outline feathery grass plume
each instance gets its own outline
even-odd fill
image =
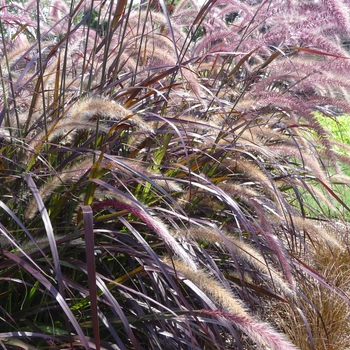
[[[350,149],[350,145],[343,143],[339,141],[334,140],[330,140],[330,144],[334,146],[331,148],[335,148],[335,151],[340,162],[342,162],[346,164],[350,164],[350,160],[348,156],[346,155],[349,153]]]
[[[339,60],[329,60],[323,56],[324,64],[322,69],[317,70],[313,64],[316,55],[297,53],[291,59],[288,47],[301,45],[325,52],[344,55],[344,51],[340,50],[336,36],[344,33],[343,27],[328,8],[322,4],[308,6],[303,2],[289,6],[275,2],[270,2],[267,10],[266,3],[256,4],[243,4],[238,1],[234,1],[221,7],[221,16],[233,14],[235,18],[244,24],[238,26],[227,24],[233,34],[220,42],[221,50],[233,51],[233,47],[247,48],[247,52],[251,52],[254,48],[259,48],[250,59],[243,64],[242,72],[248,81],[243,86],[249,85],[250,90],[246,89],[244,98],[238,97],[243,103],[247,98],[256,100],[266,106],[280,107],[287,111],[297,111],[301,117],[305,112],[315,110],[310,106],[324,104],[326,100],[317,102],[318,94],[305,94],[307,99],[299,99],[300,93],[314,87],[320,71],[327,73],[335,82],[332,92],[339,91],[340,86],[347,83],[339,69],[327,69],[326,65],[339,64]],[[270,92],[272,80],[277,87],[279,81],[284,89],[275,94],[275,100],[268,101],[266,94]],[[305,62],[310,62],[310,72],[307,72],[305,67],[298,66],[299,57],[303,58]],[[207,35],[202,38],[209,43],[213,40],[219,39],[211,35],[210,29],[206,28]],[[279,56],[278,60],[273,59],[261,69],[259,65],[269,57],[273,58],[273,54]],[[323,84],[317,84],[316,89],[320,88],[320,94],[324,96]],[[245,25],[248,29],[243,33],[247,36],[242,41],[242,29]],[[250,75],[257,75],[253,83],[249,84]],[[287,64],[290,68],[283,67],[283,63]],[[221,28],[226,28],[222,22]],[[238,6],[241,11],[236,11]],[[295,14],[291,16],[291,10]],[[241,35],[235,36],[238,32]],[[262,41],[266,45],[261,45]],[[341,102],[340,97],[337,102]],[[342,60],[342,64],[346,61]]]
[[[29,240],[20,243],[20,249],[17,249],[9,250],[13,253],[19,255],[23,254],[22,249],[27,254],[31,254],[38,251],[38,246],[41,250],[42,249],[46,247],[49,247],[49,241],[47,236],[43,236],[45,237],[35,237],[35,244],[33,241]],[[55,235],[56,244],[57,242],[58,244],[61,240],[69,242],[67,243],[76,246],[83,246],[84,242],[81,240],[77,239],[71,240],[67,240],[66,236]],[[11,248],[11,243],[4,237],[0,236],[0,244],[2,248],[9,249],[10,246]]]
[[[303,212],[317,213],[321,214],[331,210],[336,211],[335,201],[333,201],[331,196],[327,192],[326,196],[323,188],[319,188],[316,183],[306,182],[304,176],[309,174],[302,174],[302,177],[294,179],[289,177],[290,178],[284,178],[276,182],[283,189],[285,186],[291,190],[284,190],[284,194],[289,203]],[[294,198],[295,192],[298,192],[299,200]],[[309,175],[310,176],[309,180],[313,178],[313,175]]]
[[[96,130],[108,134],[114,124],[130,125],[143,133],[150,133],[153,131],[149,125],[139,116],[126,109],[120,105],[114,102],[97,98],[88,98],[75,103],[69,112],[68,115],[49,125],[49,133],[44,130],[34,136],[30,143],[33,150],[36,150],[42,141],[51,141],[60,136],[63,136],[63,141],[70,142],[79,130]]]
[[[101,202],[94,203],[93,208],[95,210],[101,209],[110,206],[129,211],[131,213],[143,221],[151,229],[162,238],[165,244],[175,252],[191,269],[195,270],[197,269],[196,264],[191,257],[180,244],[171,234],[167,226],[163,223],[159,217],[153,215],[145,208],[139,203],[132,201],[125,196],[119,196],[119,198],[114,194],[114,199],[101,201]]]
[[[320,165],[317,159],[314,154],[309,154],[306,152],[302,152],[296,148],[280,146],[273,145],[268,148],[277,155],[284,156],[288,155],[291,159],[300,160],[301,164],[305,165],[305,169],[310,168],[312,171],[313,176],[321,180],[324,184],[330,185],[329,179]]]
[[[21,15],[17,14],[12,14],[8,12],[2,16],[2,21],[3,23],[8,25],[8,35],[11,33],[11,29],[21,25],[22,24],[29,27],[30,28],[35,28],[36,24],[36,22],[31,19],[28,15],[27,13],[21,13]],[[10,39],[8,38],[7,37],[8,41],[7,40],[6,44],[10,44]]]
[[[270,214],[267,213],[278,215],[280,217],[278,214],[283,212],[281,204],[279,201],[274,201],[270,199],[265,195],[264,191],[260,188],[256,188],[256,189],[244,187],[240,185],[226,181],[226,182],[218,184],[219,189],[220,188],[233,197],[238,198],[241,203],[254,210],[258,207],[264,206],[266,212],[266,216]],[[256,183],[254,187],[258,187]],[[249,178],[246,179],[249,181]]]
[[[332,247],[338,251],[345,251],[344,238],[346,243],[346,236],[348,235],[349,229],[348,225],[345,223],[329,221],[323,221],[315,222],[315,220],[298,218],[292,218],[293,224],[297,227],[306,231],[312,238],[312,242],[316,241],[320,245],[324,245],[325,241],[331,250]]]
[[[183,189],[178,182],[175,181],[175,179],[168,179],[160,174],[160,172],[155,170],[147,163],[134,159],[123,159],[123,164],[125,164],[130,168],[144,175],[148,178],[154,181],[155,183],[164,188],[169,192],[176,192],[180,193],[183,192]],[[133,177],[133,172],[115,162],[112,162],[108,159],[104,159],[102,162],[103,167],[111,170],[115,174],[120,173],[131,178]],[[137,179],[137,181],[142,181],[141,179]]]
[[[73,108],[71,109],[68,117],[73,119],[79,123],[83,123],[86,121],[91,121],[96,119],[94,118],[100,117],[101,121],[105,120],[113,122],[130,124],[137,127],[137,129],[145,133],[149,133],[153,131],[150,127],[142,118],[131,111],[125,108],[119,104],[113,101],[101,99],[101,98],[92,97],[90,98],[83,99],[78,102],[74,104]]]
[[[208,276],[207,272],[200,269],[194,270],[183,262],[166,258],[162,261],[169,266],[174,266],[176,272],[182,274],[190,281],[199,287],[220,309],[203,311],[211,314],[216,317],[223,317],[231,322],[255,342],[262,346],[266,346],[271,349],[277,350],[284,349],[296,350],[297,348],[287,340],[285,336],[276,332],[271,326],[261,321],[249,314],[243,304],[231,292],[227,290],[217,281],[213,278]]]
[[[171,130],[167,130],[167,132],[171,132],[174,136],[172,139],[172,145],[174,145],[172,151],[177,154],[175,161],[185,160],[179,156],[182,154],[184,158],[189,154],[186,152],[193,153],[193,158],[195,154],[200,154],[205,155],[205,150],[202,154],[202,149],[210,149],[215,142],[222,129],[223,128],[218,125],[216,120],[203,121],[189,114],[188,115],[186,110],[173,117],[169,118],[161,118],[162,122],[166,121],[166,124],[171,127]],[[160,135],[165,133],[160,128]],[[186,145],[186,149],[184,149],[183,145]],[[165,124],[162,125],[165,129]],[[157,117],[155,120],[159,120]]]
[[[114,35],[110,43],[111,50],[115,50],[118,46],[122,37],[124,42],[124,51],[130,55],[135,54],[140,55],[138,62],[140,66],[153,67],[157,67],[156,62],[166,65],[173,66],[176,62],[176,57],[170,54],[174,52],[174,45],[170,37],[170,33],[166,19],[163,13],[140,9],[139,11],[132,11],[128,18],[128,24],[129,28],[125,33],[123,27],[117,27]],[[185,34],[183,30],[183,24],[172,27],[175,40],[182,44],[185,39]],[[112,64],[112,54],[107,62]],[[124,63],[120,62],[121,66]]]
[[[270,265],[265,257],[256,249],[242,239],[238,239],[232,235],[226,234],[228,233],[220,229],[220,235],[212,228],[204,226],[195,226],[193,225],[187,229],[191,237],[192,237],[196,240],[204,241],[214,245],[218,242],[222,245],[223,249],[227,250],[230,247],[232,251],[262,274],[262,278],[265,280],[270,280],[271,284],[276,284],[281,290],[281,291],[287,295],[294,295],[294,291],[290,287],[283,279],[280,273],[274,269],[274,267]]]
[[[344,34],[349,34],[350,32],[350,15],[348,7],[345,1],[343,0],[325,0],[324,3],[328,11],[334,15],[338,20],[339,25],[342,31],[344,31]]]
[[[287,280],[290,285],[292,289],[295,289],[295,281],[293,277],[291,259],[288,252],[281,239],[276,235],[272,225],[268,219],[263,215],[258,212],[262,212],[262,208],[261,210],[257,211],[257,216],[258,214],[260,220],[259,227],[256,227],[257,231],[265,238],[267,246],[269,246],[277,257],[286,280]]]
[[[85,130],[96,130],[96,122],[82,121],[71,119],[65,118],[58,121],[59,122],[49,125],[51,129],[47,132],[43,130],[32,138],[28,144],[31,150],[35,152],[39,151],[38,147],[45,143],[50,142],[61,136],[64,138],[61,141],[62,144],[67,144],[73,141],[78,131]],[[107,132],[111,129],[103,124],[98,127],[99,132],[109,133]],[[27,156],[29,157],[32,155],[28,154]]]
[[[51,9],[50,16],[50,20],[54,23],[58,22],[61,18],[60,13],[63,15],[68,15],[69,13],[69,9],[66,3],[62,1],[58,0],[51,3]]]
[[[31,46],[27,38],[23,35],[19,37],[18,36],[16,41],[12,45],[10,49],[7,54],[7,58],[11,68],[11,72],[15,77],[19,75],[17,71],[21,72],[25,67],[28,62],[28,57],[23,57],[23,54],[28,52]],[[1,62],[1,67],[3,72],[7,72],[5,57],[2,57]]]
[[[277,350],[283,349],[288,350],[296,350],[300,348],[291,343],[289,339],[284,335],[279,333],[266,323],[260,322],[256,320],[250,316],[243,316],[228,312],[224,311],[214,310],[205,310],[201,309],[203,310],[199,310],[199,314],[210,315],[219,319],[223,318],[228,320],[240,328],[253,340],[257,343],[267,347],[268,349]]]
[[[93,157],[85,159],[81,159],[71,166],[70,167],[55,173],[55,175],[49,179],[46,179],[45,183],[39,188],[39,192],[40,196],[44,202],[53,194],[55,193],[58,187],[65,187],[69,184],[76,182],[81,179],[81,178],[86,172],[90,170],[93,164]],[[24,215],[27,220],[32,220],[37,213],[38,209],[35,198],[31,198],[28,203]]]
[[[221,162],[220,167],[226,167],[231,173],[239,178],[241,173],[243,175],[247,182],[251,182],[257,184],[261,187],[263,192],[268,198],[273,199],[275,204],[278,205],[279,202],[276,193],[271,185],[271,181],[268,177],[266,172],[249,159],[245,159],[242,157],[236,157],[233,159],[225,159]]]
[[[333,207],[330,195],[322,193],[318,188],[310,184],[310,179],[314,178],[319,180],[330,187],[331,186],[329,177],[320,161],[319,155],[315,153],[314,146],[309,144],[300,133],[296,132],[292,137],[285,135],[279,135],[279,133],[265,126],[263,127],[248,128],[241,134],[241,139],[245,140],[245,149],[249,149],[254,154],[259,154],[269,160],[269,166],[276,164],[276,169],[280,168],[281,160],[284,164],[284,174],[290,174],[287,176],[282,176],[276,183],[281,189],[284,183],[290,185],[294,183],[297,187],[301,186],[307,192],[313,191],[321,196],[330,207]],[[271,193],[276,204],[280,203],[272,184],[272,180],[267,178],[266,174],[260,174],[267,179],[263,183],[261,176],[255,180],[252,174],[259,175],[259,168],[255,166],[250,160],[246,161],[246,165],[241,166],[243,160],[233,160],[233,164],[237,163],[236,169],[243,169],[245,175],[244,167],[248,167],[249,171],[249,176],[247,180],[254,180],[261,184],[265,183],[269,184],[263,189],[267,189],[266,194]],[[297,161],[303,169],[298,168],[297,173],[294,165]],[[334,153],[328,152],[328,155],[334,158]],[[275,125],[272,118],[271,124]],[[227,161],[225,166],[229,166]],[[296,176],[291,176],[294,172]],[[265,168],[265,173],[268,172]]]
[[[184,18],[187,17],[188,21],[193,20],[193,18],[198,14],[200,7],[199,9],[199,5],[196,1],[190,0],[181,0],[175,7],[172,16],[176,22],[178,21],[184,23]]]
[[[176,50],[181,50],[183,67],[179,71],[180,79],[176,78],[182,91],[189,87],[189,90],[193,91],[196,98],[196,102],[200,101],[204,104],[202,98],[203,90],[198,81],[195,69],[190,62],[191,56],[187,54],[187,50],[183,50],[186,40],[186,28],[188,28],[188,24],[183,22],[183,17],[177,20],[177,16],[172,16],[173,25],[170,31],[165,15],[159,12],[151,12],[148,10],[132,11],[128,18],[128,26],[130,27],[125,34],[123,51],[117,57],[118,61],[112,51],[117,49],[120,45],[121,28],[117,28],[111,42],[111,54],[108,58],[108,64],[112,67],[118,64],[126,74],[137,72],[138,79],[144,77],[146,82],[149,77],[150,71],[162,71],[169,68],[172,69],[178,64],[177,57],[174,53],[174,44],[172,40],[173,35],[177,44]],[[156,82],[161,90],[164,87],[159,85],[168,85],[168,81],[163,79]],[[141,83],[143,88],[149,87]],[[144,70],[140,70],[139,67],[144,67]],[[171,88],[176,88],[175,83]],[[132,69],[129,71],[125,68]]]
[[[329,177],[331,178],[331,183],[334,184],[346,185],[346,184],[350,183],[350,176],[340,172],[338,173],[333,174]]]

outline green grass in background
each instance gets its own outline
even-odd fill
[[[332,138],[337,141],[341,142],[345,144],[350,145],[350,115],[343,115],[337,116],[333,118],[317,113],[317,117],[321,124],[332,134]]]
[[[330,133],[328,137],[330,141],[334,141],[343,145],[341,146],[333,146],[334,151],[347,157],[350,151],[345,147],[350,145],[350,115],[341,115],[333,117],[319,113],[315,113],[315,115],[322,126]],[[343,200],[346,205],[350,208],[350,183],[343,181],[334,181],[333,185],[333,189],[338,196]],[[323,203],[321,206],[323,210],[333,217],[337,218],[342,218],[349,222],[350,218],[350,212],[337,202],[333,204],[337,208],[336,212]],[[337,165],[345,175],[350,176],[350,163],[342,162],[341,157]],[[328,167],[327,171],[333,176],[336,172],[333,167]],[[314,201],[310,196],[309,195],[307,201],[314,206]],[[323,192],[326,196],[328,192],[323,189]]]

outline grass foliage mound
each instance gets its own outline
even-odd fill
[[[137,5],[126,1],[36,1],[3,1],[0,11],[0,148],[0,347],[4,349],[279,349],[349,349],[350,283],[349,226],[346,221],[350,211],[342,196],[349,177],[341,171],[349,164],[348,147],[330,136],[317,117],[336,118],[338,114],[350,114],[349,71],[350,6],[346,0],[309,1],[305,0],[210,0],[201,8],[192,0],[171,3],[158,0]]]

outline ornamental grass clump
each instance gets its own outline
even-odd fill
[[[1,145],[0,220],[0,342],[5,348],[138,349],[348,349],[349,319],[349,209],[342,193],[350,178],[343,171],[350,163],[345,144],[334,140],[319,119],[350,114],[348,73],[350,65],[346,43],[350,34],[350,6],[344,1],[287,1],[209,0],[201,7],[194,1],[135,3],[107,1],[1,3],[0,16],[0,141]]]

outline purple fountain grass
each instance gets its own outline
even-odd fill
[[[194,271],[197,269],[196,264],[192,259],[190,255],[184,249],[176,240],[171,234],[169,230],[163,222],[158,218],[152,215],[145,210],[139,203],[137,206],[135,202],[131,203],[131,201],[125,198],[118,199],[106,200],[98,203],[94,203],[93,209],[96,210],[110,206],[116,207],[123,210],[126,210],[142,220],[151,229],[162,238],[166,245],[170,248]]]
[[[105,100],[98,98],[86,98],[74,103],[73,107],[69,111],[65,117],[48,124],[48,131],[44,130],[36,134],[28,144],[34,152],[46,140],[50,142],[61,135],[61,143],[66,144],[72,141],[79,131],[84,130],[95,130],[108,134],[111,129],[111,125],[125,125],[134,128],[142,133],[147,134],[152,133],[152,129],[141,117],[126,109],[122,106],[112,101]]]
[[[210,315],[218,319],[223,318],[228,320],[234,324],[238,327],[252,339],[257,343],[267,347],[273,350],[296,350],[299,348],[294,345],[283,335],[277,332],[271,328],[271,326],[263,322],[260,322],[248,315],[241,315],[219,310],[205,310],[203,309],[198,311],[199,314],[206,315]]]
[[[197,1],[191,0],[181,0],[175,7],[173,13],[172,12],[172,17],[174,17],[175,21],[179,20],[181,24],[185,22],[183,20],[184,16],[188,16],[191,21],[198,13],[200,8]]]
[[[311,242],[316,242],[321,245],[325,245],[330,247],[330,249],[334,249],[339,250],[346,249],[343,245],[341,236],[340,231],[346,231],[346,227],[337,228],[336,224],[331,222],[322,224],[320,222],[317,226],[312,220],[308,220],[303,218],[293,217],[292,222],[295,227],[302,232],[307,232],[309,238]]]
[[[291,343],[257,315],[284,330],[299,347],[327,348],[338,331],[334,324],[347,323],[348,247],[348,225],[338,227],[330,217],[348,209],[342,191],[349,178],[340,171],[350,162],[346,153],[350,148],[329,139],[330,135],[319,121],[319,114],[332,117],[350,112],[349,54],[346,42],[350,34],[350,7],[346,0],[307,1],[209,0],[202,9],[192,0],[182,0],[177,4],[142,3],[134,7],[126,1],[81,1],[76,4],[55,0],[51,3],[35,0],[13,3],[2,0],[0,64],[1,174],[0,195],[7,209],[1,215],[1,224],[19,246],[25,245],[23,233],[33,232],[33,242],[45,232],[40,219],[42,213],[51,236],[58,233],[66,242],[81,235],[81,207],[90,212],[89,203],[96,214],[89,214],[89,227],[94,243],[87,255],[81,245],[56,243],[57,249],[33,252],[30,257],[43,275],[52,276],[52,259],[57,268],[62,265],[61,288],[70,297],[61,305],[51,293],[41,294],[40,283],[26,269],[25,256],[7,254],[0,263],[1,333],[45,324],[49,332],[53,312],[58,315],[53,325],[57,332],[54,343],[24,338],[35,346],[79,348],[81,344],[64,320],[66,315],[83,325],[78,336],[95,334],[122,349],[137,346],[175,349],[226,348],[229,340],[237,349],[253,342],[261,348],[296,349]],[[101,322],[91,320],[91,300],[87,297],[89,284],[84,266],[89,254],[96,255],[95,267],[102,279],[115,282],[112,289],[100,282],[101,293],[95,296]],[[39,214],[23,180],[30,177],[35,198],[41,208]],[[40,306],[32,318],[32,304]],[[337,298],[335,309],[331,308],[332,297]],[[45,287],[50,290],[50,280],[45,281]],[[319,333],[325,342],[318,342]]]
[[[350,13],[346,1],[342,0],[325,0],[324,4],[329,13],[333,15],[333,16],[337,18],[341,32],[345,34],[349,34],[350,32]]]
[[[86,174],[91,168],[93,164],[93,157],[85,159],[80,159],[73,165],[69,168],[64,170],[56,173],[51,179],[46,179],[46,181],[39,189],[39,194],[43,201],[43,202],[47,200],[55,192],[58,187],[65,186],[74,182],[81,181],[82,176]],[[31,198],[28,203],[24,214],[27,220],[32,220],[37,213],[38,212],[38,208],[36,204],[35,198]]]
[[[129,159],[123,159],[123,165],[114,162],[107,159],[102,160],[102,166],[107,169],[111,169],[114,174],[119,174],[126,176],[131,180],[139,181],[140,180],[138,176],[135,178],[135,173],[143,174],[147,178],[153,181],[158,185],[166,189],[168,193],[173,192],[182,193],[183,189],[180,184],[174,179],[168,179],[162,175],[159,171],[149,167],[149,164],[140,161]],[[106,200],[108,197],[108,192],[105,192]]]
[[[211,316],[218,317],[224,317],[238,327],[259,345],[266,345],[272,349],[285,349],[296,350],[297,348],[288,341],[285,336],[276,332],[268,325],[255,318],[248,313],[242,303],[228,291],[217,281],[212,278],[204,271],[197,269],[198,270],[193,270],[182,262],[168,259],[164,259],[164,262],[171,266],[175,266],[175,270],[183,274],[188,279],[195,284],[216,304],[226,311],[214,310],[201,310],[200,312],[214,313]]]
[[[221,243],[225,250],[227,249],[232,251],[232,254],[234,254],[245,261],[250,265],[254,266],[254,268],[262,274],[264,279],[271,279],[272,283],[277,285],[283,293],[291,297],[295,293],[291,288],[291,286],[286,283],[279,272],[275,270],[273,266],[271,266],[262,254],[256,249],[243,240],[240,240],[231,235],[221,230],[219,235],[213,228],[198,226],[193,226],[188,228],[188,232],[194,239],[207,242],[213,245]]]
[[[51,9],[50,14],[50,20],[54,23],[58,22],[61,20],[62,16],[65,16],[69,14],[69,8],[65,2],[61,0],[57,0],[52,2],[50,8]]]
[[[349,323],[346,321],[349,317],[348,299],[343,299],[338,297],[326,287],[319,284],[317,280],[303,274],[298,276],[300,292],[303,293],[303,300],[299,300],[299,308],[295,309],[291,305],[281,304],[281,311],[283,316],[279,318],[278,323],[283,330],[289,335],[300,348],[329,349],[337,349],[346,350],[349,346],[349,341],[346,336],[349,334]],[[349,281],[349,272],[348,263],[349,255],[346,251],[345,245],[339,245],[326,244],[315,237],[315,240],[310,250],[316,249],[317,254],[310,254],[310,258],[304,257],[304,263],[308,263],[313,268],[322,273],[327,278],[327,282],[336,288],[343,289],[344,283],[348,285]],[[349,231],[348,224],[325,224],[323,228],[328,230],[334,237],[344,236],[348,238]],[[307,317],[309,327],[305,328],[294,327]],[[318,324],[322,319],[322,327]]]

